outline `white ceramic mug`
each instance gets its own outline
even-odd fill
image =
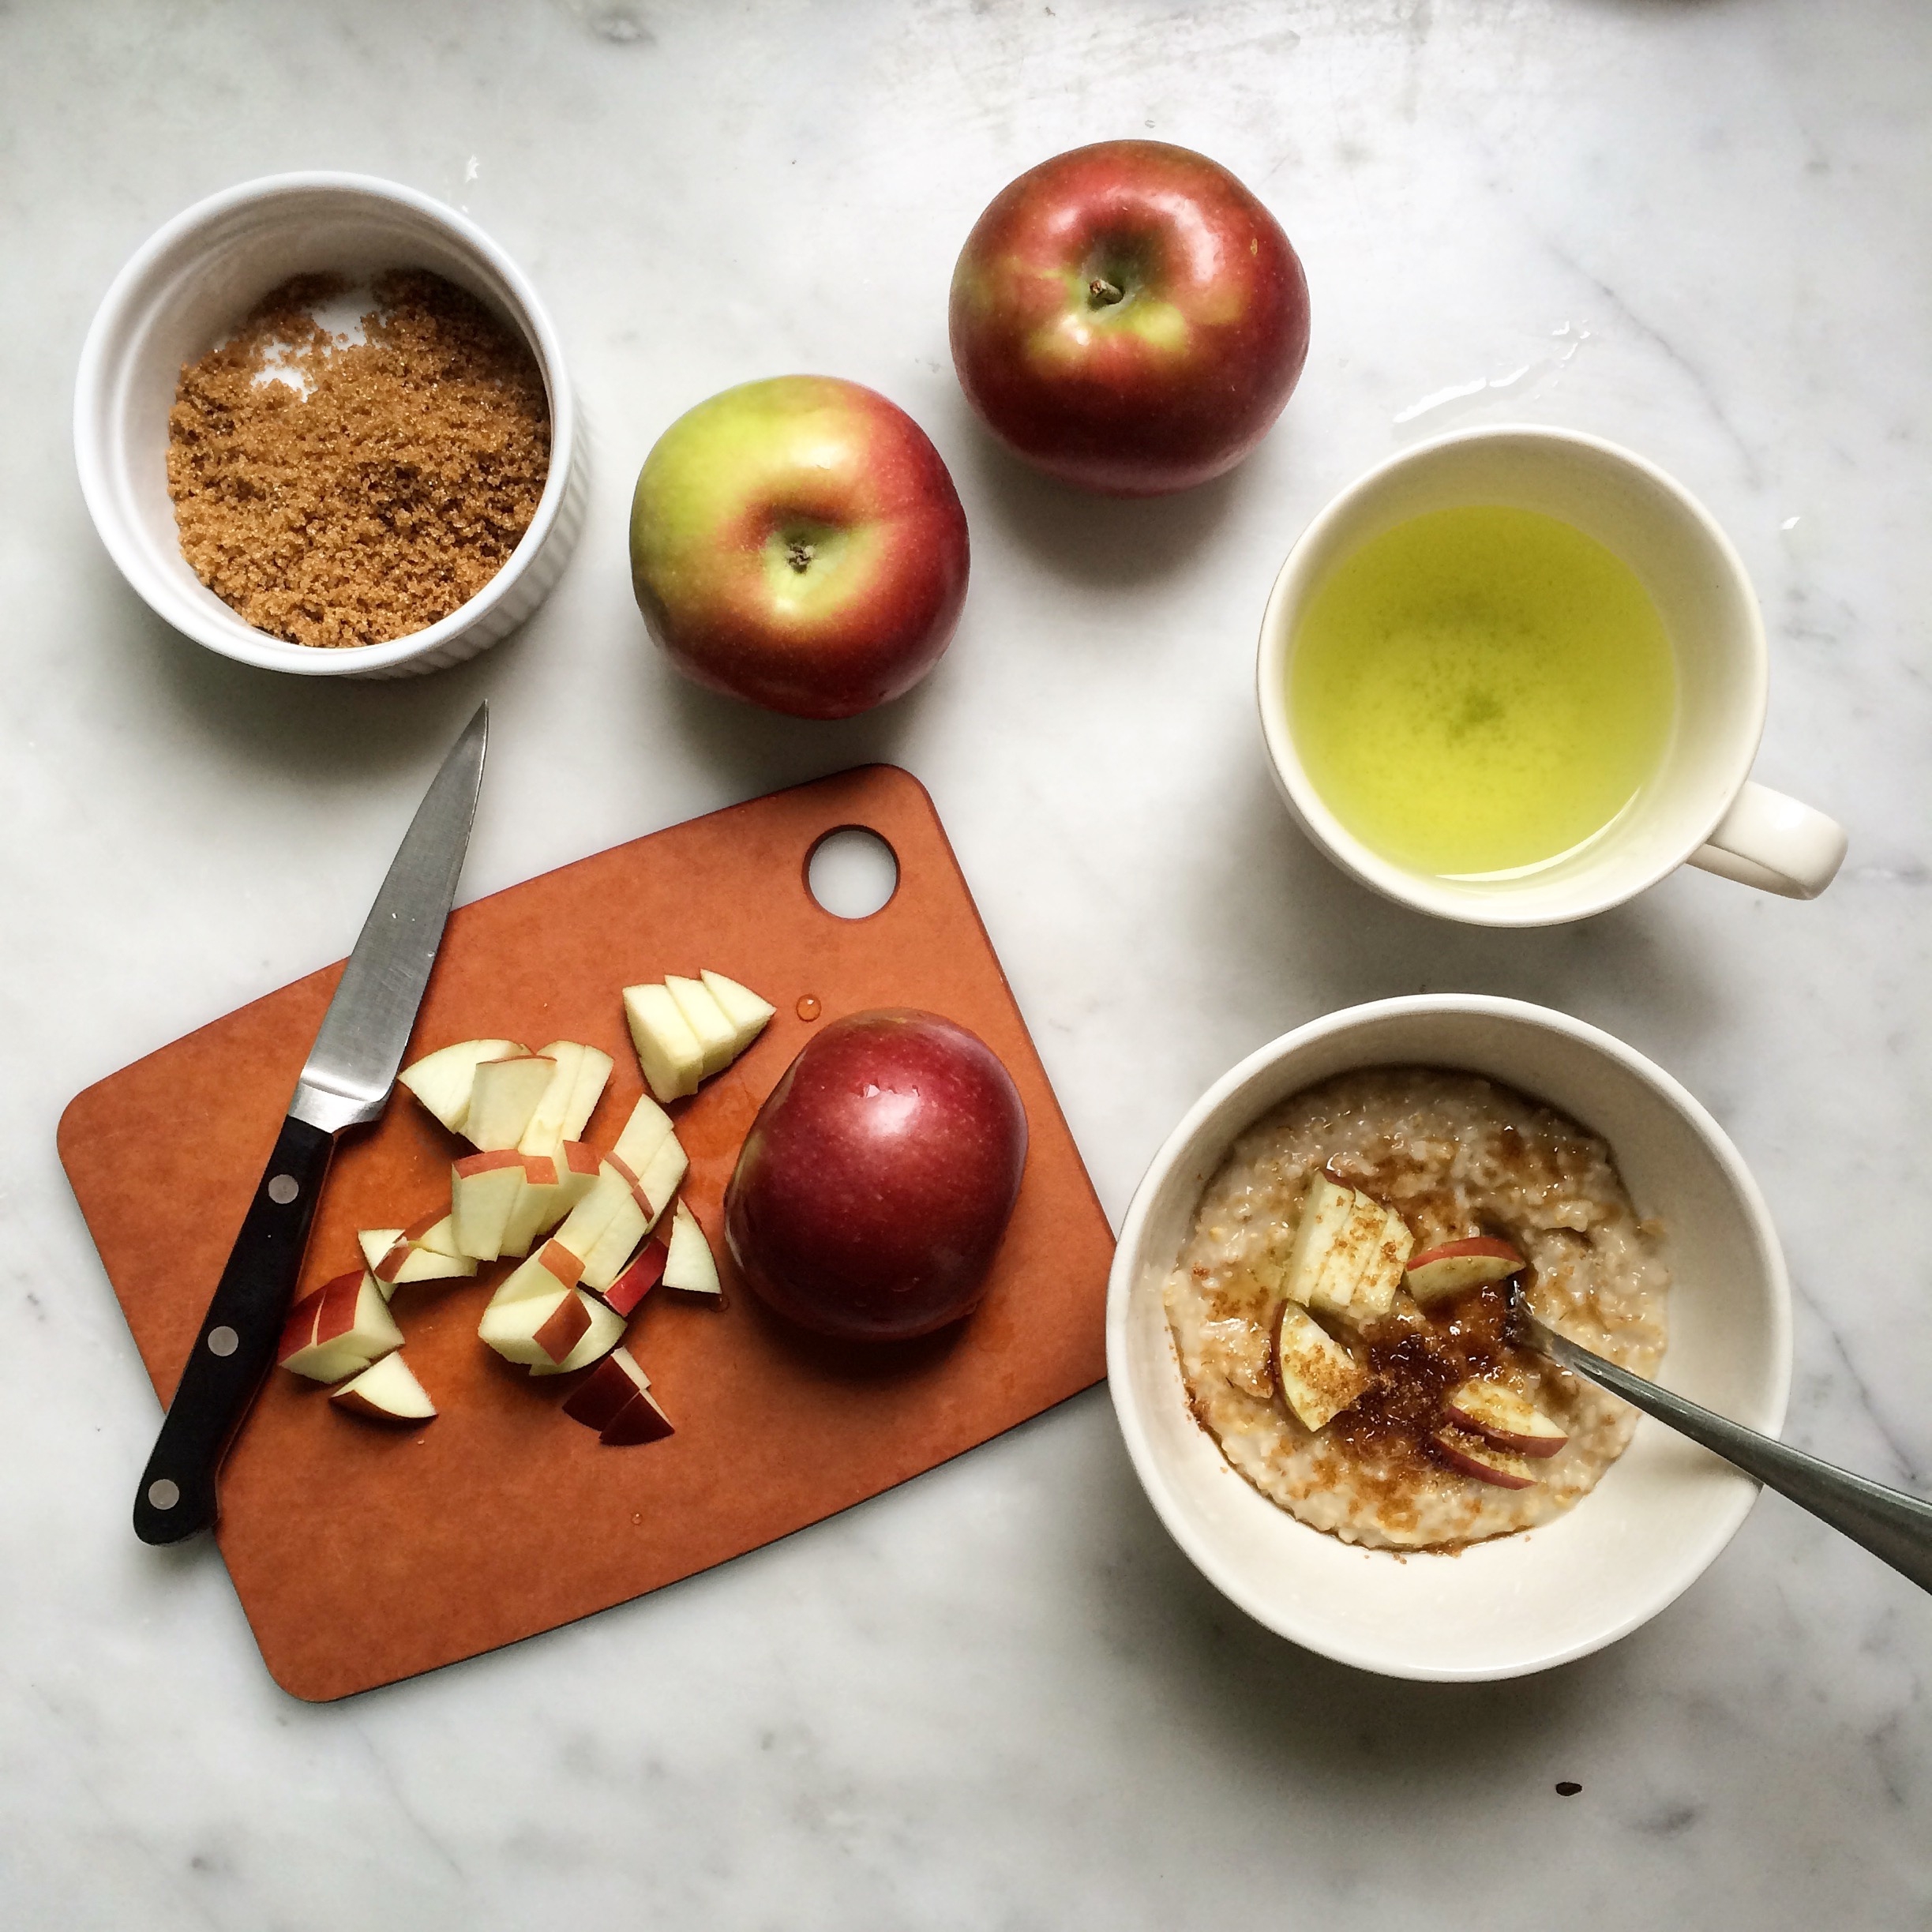
[[[1270,763],[1290,809],[1315,842],[1353,876],[1390,898],[1436,915],[1499,927],[1546,925],[1586,917],[1630,898],[1685,862],[1785,896],[1809,899],[1829,884],[1846,852],[1844,829],[1821,812],[1749,779],[1767,707],[1767,653],[1759,608],[1740,559],[1710,515],[1681,485],[1635,454],[1582,433],[1538,426],[1508,426],[1461,431],[1399,452],[1335,497],[1303,533],[1280,571],[1261,625],[1257,697]],[[1294,745],[1289,716],[1289,673],[1296,631],[1312,597],[1343,559],[1390,527],[1432,511],[1473,505],[1515,506],[1560,518],[1604,544],[1634,571],[1652,597],[1672,643],[1679,692],[1674,731],[1662,764],[1625,816],[1596,841],[1547,868],[1515,879],[1459,880],[1409,870],[1375,853],[1341,824],[1310,780]]]

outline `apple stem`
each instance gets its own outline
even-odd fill
[[[1097,307],[1112,306],[1123,299],[1124,291],[1102,277],[1097,276],[1090,282],[1088,292],[1091,306]]]
[[[793,540],[787,546],[787,560],[794,572],[802,574],[807,570],[815,555],[814,547],[809,543],[802,540]]]

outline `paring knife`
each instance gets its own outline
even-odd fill
[[[488,736],[487,704],[482,704],[465,728],[426,794],[370,911],[311,1049],[279,1137],[216,1290],[141,1480],[133,1514],[136,1534],[149,1544],[172,1544],[212,1525],[216,1517],[216,1475],[222,1457],[274,1357],[338,1133],[378,1117],[388,1101],[441,940],[463,865],[478,794]]]

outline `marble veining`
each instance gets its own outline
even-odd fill
[[[82,1085],[343,949],[440,747],[485,694],[497,728],[465,891],[476,895],[707,808],[873,756],[903,762],[932,788],[1110,1213],[1187,1104],[1235,1059],[1301,1019],[1382,993],[1466,987],[1545,1000],[1612,1030],[1680,1075],[1733,1134],[1771,1200],[1798,1285],[1792,1439],[1885,1478],[1932,1480],[1924,1150],[1932,1141],[1929,872],[1932,302],[1923,261],[1932,212],[1931,14],[1915,0],[1822,8],[1800,0],[529,0],[451,8],[29,2],[0,11],[7,434],[2,438],[0,1085],[0,1923],[33,1932],[329,1926],[1161,1928],[1243,1918],[1329,1926],[1923,1926],[1932,1907],[1932,1604],[1776,1499],[1684,1599],[1621,1645],[1532,1681],[1436,1689],[1364,1678],[1285,1646],[1219,1600],[1167,1540],[1140,1496],[1097,1390],[901,1491],[651,1600],[340,1708],[294,1705],[268,1681],[214,1553],[144,1550],[126,1519],[157,1410],[54,1159],[53,1123]],[[1263,771],[1249,687],[1261,602],[1293,535],[1334,489],[1394,448],[1452,425],[1519,418],[1577,426],[1644,450],[1709,505],[1755,576],[1773,641],[1773,694],[1758,775],[1843,819],[1853,856],[1825,899],[1795,906],[1691,873],[1588,925],[1517,935],[1440,926],[1358,891],[1293,833]],[[309,166],[387,174],[463,205],[524,265],[557,320],[595,438],[583,542],[556,595],[523,631],[474,662],[409,684],[347,688],[246,671],[169,634],[121,584],[85,520],[68,443],[71,377],[84,325],[114,269],[169,215],[231,182]],[[949,370],[943,301],[953,256],[979,208],[1021,167],[1079,141],[1138,132],[1206,148],[1269,199],[1304,257],[1315,296],[1314,353],[1283,423],[1236,475],[1167,504],[1076,500],[1016,469],[978,433]],[[973,525],[974,583],[958,641],[931,681],[884,714],[821,729],[752,715],[679,682],[645,645],[622,556],[635,467],[673,415],[726,382],[799,368],[872,382],[917,415],[951,465]]]

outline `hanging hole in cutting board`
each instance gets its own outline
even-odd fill
[[[811,896],[822,908],[837,917],[849,920],[865,919],[883,909],[895,893],[898,879],[898,861],[893,847],[879,835],[861,826],[846,826],[827,832],[812,847],[806,862],[806,883]]]

